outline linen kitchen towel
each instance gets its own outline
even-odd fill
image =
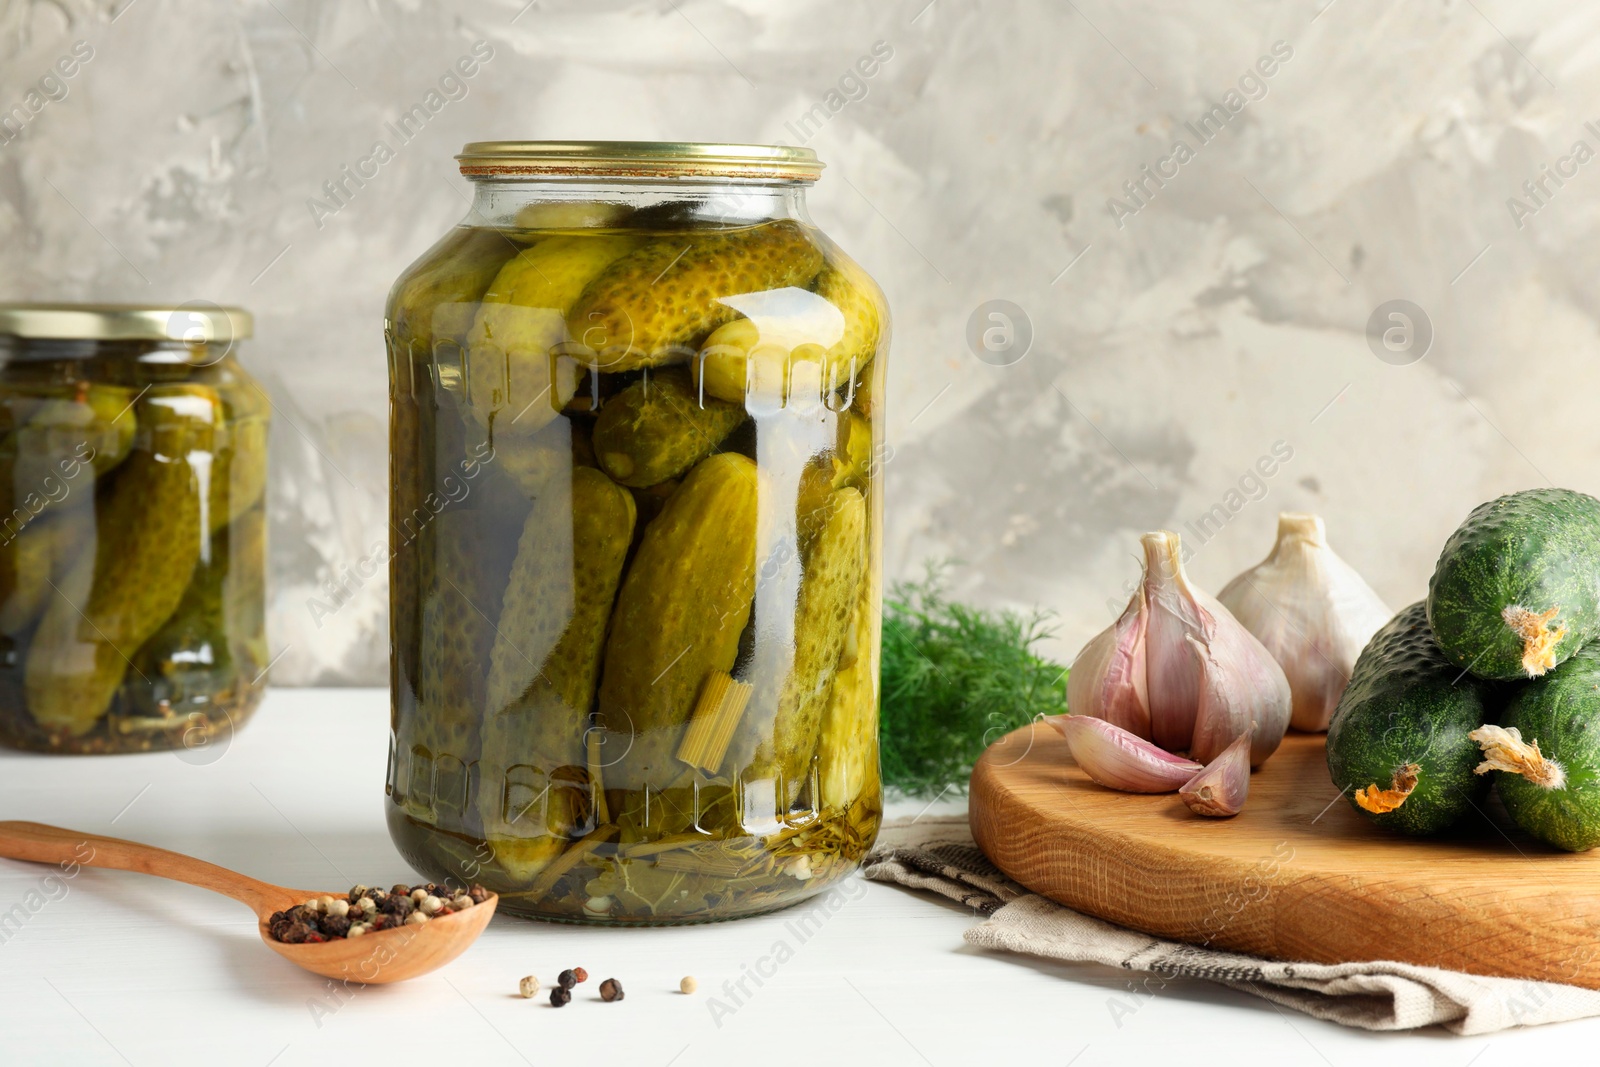
[[[964,940],[978,946],[1074,962],[1093,962],[1168,979],[1193,978],[1213,981],[1321,1019],[1370,1030],[1402,1030],[1437,1025],[1459,1034],[1474,1034],[1600,1015],[1600,992],[1556,983],[1485,977],[1398,962],[1383,961],[1334,964],[1277,961],[1152,937],[1066,908],[1007,879],[974,844],[965,815],[890,821],[864,864],[865,877],[934,892],[973,909],[984,920],[966,931]]]

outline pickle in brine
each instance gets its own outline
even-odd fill
[[[768,308],[748,307],[748,315],[724,324],[707,337],[693,365],[697,384],[709,395],[739,403],[752,396],[787,401],[792,390],[803,387],[834,393],[862,380],[883,338],[883,300],[877,288],[855,264],[845,261],[823,266],[807,299],[791,299]]]
[[[878,663],[873,644],[876,605],[870,577],[860,586],[849,633],[822,718],[819,742],[819,807],[826,809],[848,809],[857,799],[878,789],[879,760],[878,739]]]
[[[632,384],[604,404],[594,427],[593,448],[600,467],[620,484],[634,488],[647,488],[681,475],[720,446],[726,437],[747,418],[742,406],[707,397],[703,405],[685,369],[673,368],[652,373]]]
[[[462,227],[452,232],[425,253],[420,261],[428,264],[419,271],[404,274],[389,297],[389,324],[391,332],[411,356],[411,344],[420,343],[428,354],[436,341],[464,342],[478,309],[478,301],[504,264],[519,251],[519,247],[498,229]]]
[[[628,750],[605,784],[623,788],[638,788],[645,783],[664,784],[683,769],[671,759],[702,684],[712,671],[730,672],[753,604],[758,485],[755,463],[740,454],[724,453],[705,458],[686,477],[645,532],[620,591],[607,642],[598,711],[611,743]]]
[[[592,279],[638,243],[636,239],[611,235],[565,236],[545,237],[506,263],[485,292],[468,336],[466,396],[476,420],[496,434],[532,434],[547,424],[576,394],[578,361],[559,352],[559,346],[570,340],[565,315]]]
[[[208,553],[197,564],[177,609],[131,658],[136,672],[130,688],[133,705],[142,714],[158,718],[206,705],[235,686],[237,675],[224,616],[224,584],[231,562],[229,530],[225,528],[210,538]]]
[[[268,436],[270,401],[261,387],[252,382],[232,384],[218,388],[223,402],[223,421],[217,436],[215,456],[209,476],[208,521],[212,533],[221,530],[257,503],[265,492],[268,468]]]
[[[435,517],[411,550],[423,552],[420,568],[423,592],[416,721],[403,739],[412,756],[431,760],[437,777],[442,761],[453,761],[464,767],[476,759],[486,691],[483,668],[492,649],[510,562],[507,548],[490,515],[478,510],[450,506]],[[441,803],[456,812],[469,798],[455,795],[453,783],[448,797],[439,797],[434,790],[422,790],[417,802]]]
[[[822,717],[852,626],[852,618],[866,566],[866,504],[858,489],[838,489],[826,519],[804,559],[804,572],[795,613],[794,656],[791,668],[778,693],[772,718],[749,715],[745,724],[763,732],[746,779],[778,778],[785,804],[794,802],[804,784],[812,757],[816,751]]]
[[[66,510],[60,514],[45,513],[28,524],[4,547],[14,554],[15,581],[0,607],[0,632],[15,637],[37,621],[52,592],[51,583],[59,585],[94,533],[94,509],[91,501],[65,501]]]
[[[143,441],[123,463],[98,515],[95,553],[80,560],[59,593],[53,595],[31,644],[25,667],[25,689],[29,710],[40,727],[80,737],[104,714],[123,677],[129,657],[168,619],[181,601],[199,557],[204,536],[202,490],[222,409],[216,391],[200,385],[153,386],[136,405]]]
[[[595,468],[581,467],[571,471],[571,497],[555,493],[538,501],[526,521],[509,581],[491,659],[481,764],[479,808],[486,838],[500,866],[519,881],[527,881],[558,853],[592,810],[591,784],[585,771],[587,734],[606,630],[635,526],[633,497]]]
[[[725,231],[693,231],[658,237],[607,267],[584,291],[567,318],[572,337],[597,353],[600,365],[611,373],[686,361],[708,334],[741,314],[726,298],[808,285],[822,267],[822,253],[800,224],[788,220]],[[743,401],[743,394],[725,399]]]

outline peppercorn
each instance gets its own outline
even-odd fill
[[[289,923],[284,929],[282,936],[277,939],[287,943],[304,943],[319,935],[314,927],[302,921]]]
[[[576,973],[571,969],[567,969],[560,972],[558,976],[558,984],[560,988],[570,990],[577,984],[578,980]]]
[[[569,988],[558,985],[552,989],[549,998],[552,1006],[559,1007],[563,1007],[571,1001],[572,995]]]
[[[392,894],[378,906],[379,911],[397,921],[403,921],[415,910],[410,897],[402,894]]]
[[[322,918],[318,924],[320,931],[324,934],[335,937],[342,937],[347,936],[352,924],[350,919],[344,916],[330,915]]]
[[[475,883],[468,889],[468,895],[474,905],[484,903],[491,894],[480,885]]]
[[[586,969],[580,966],[572,969],[572,973],[577,983],[587,982],[588,976]]]
[[[698,985],[697,980],[692,976],[684,976],[680,982],[680,992],[686,995],[692,995],[697,991]]]
[[[538,979],[534,976],[530,975],[522,978],[519,983],[519,993],[524,998],[532,998],[539,992],[540,986]]]
[[[619,1001],[624,999],[624,992],[620,983],[615,978],[608,978],[599,985],[599,992],[602,1000],[606,1002]]]

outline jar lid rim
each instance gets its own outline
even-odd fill
[[[630,141],[482,141],[467,143],[457,157],[462,174],[470,178],[525,175],[577,177],[592,176],[643,177],[758,178],[808,182],[817,180],[824,166],[811,148],[781,145]]]
[[[170,341],[192,344],[224,344],[253,336],[253,315],[241,307],[217,305],[204,300],[175,304],[114,304],[39,302],[0,303],[0,336],[50,340],[137,340]]]

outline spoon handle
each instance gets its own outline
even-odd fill
[[[247,904],[259,915],[288,906],[298,896],[294,891],[266,883],[199,859],[144,844],[25,821],[0,821],[0,857],[33,862],[59,864],[64,870],[73,865],[133,871],[177,881],[218,892]]]

